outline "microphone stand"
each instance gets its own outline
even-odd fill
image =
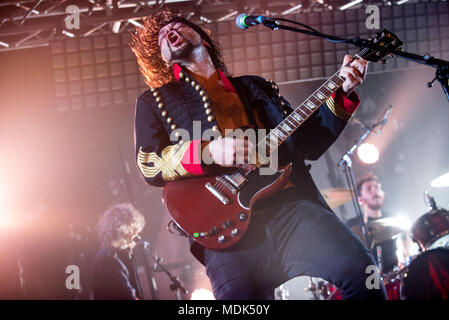
[[[363,134],[347,152],[343,155],[338,163],[338,167],[344,166],[344,171],[347,182],[350,189],[352,193],[352,200],[355,210],[365,242],[370,248],[372,243],[369,235],[367,232],[365,222],[364,224],[363,214],[357,199],[358,199],[359,195],[357,191],[356,184],[353,172],[352,165],[352,156],[354,152],[366,139],[377,127],[381,126],[383,127],[386,123],[386,119],[382,119],[371,126],[359,125],[365,131]]]
[[[352,200],[354,207],[365,242],[371,248],[371,240],[367,232],[365,222],[364,224],[363,214],[357,199],[358,199],[359,195],[357,191],[356,184],[352,168],[352,159],[351,157],[353,153],[363,142],[369,135],[373,130],[370,128],[365,130],[365,132],[356,142],[341,158],[338,164],[338,167],[344,166],[344,171],[347,183],[352,193]]]
[[[287,20],[282,18],[269,18],[267,17],[261,21],[263,25],[275,31],[279,29],[287,30],[305,34],[325,39],[329,41],[335,42],[352,44],[361,48],[367,48],[382,52],[391,55],[399,56],[406,59],[435,68],[436,72],[435,78],[430,82],[427,83],[427,87],[431,88],[433,83],[436,79],[440,82],[449,103],[449,61],[438,59],[427,54],[423,56],[395,49],[389,49],[370,42],[368,40],[357,37],[349,39],[340,38],[335,36],[323,34],[319,32],[315,31],[301,29],[289,26],[281,25],[278,20],[301,24],[296,22]]]
[[[152,268],[150,266],[147,259],[147,253],[148,247],[144,244],[137,244],[140,248],[143,259],[144,266],[146,271],[146,274],[148,278],[148,282],[152,297],[150,297],[154,300],[159,300],[159,296],[158,291],[155,280]]]
[[[158,269],[162,270],[169,278],[171,282],[170,287],[170,291],[171,289],[174,293],[176,300],[182,300],[181,293],[188,294],[188,291],[184,288],[182,284],[177,277],[173,276],[160,262],[162,259],[158,258],[151,254],[147,246],[146,245],[142,245],[144,254],[144,261],[145,259],[146,261],[145,256],[151,257],[155,263],[154,268],[155,270]]]

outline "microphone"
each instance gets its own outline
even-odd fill
[[[389,117],[392,111],[393,106],[390,104],[385,112],[382,120],[379,124],[383,126],[385,126],[385,124],[386,124]]]
[[[150,242],[142,240],[144,239],[138,235],[136,235],[133,240],[135,243],[139,245],[143,245],[144,248],[147,248],[151,246]]]
[[[374,133],[377,135],[379,135],[382,131],[383,127],[385,126],[392,111],[393,106],[390,104],[387,108],[383,115],[382,120],[378,122],[374,125],[374,129],[375,128],[379,126],[381,127]]]
[[[244,13],[240,14],[236,17],[236,26],[244,30],[249,28],[250,26],[254,26],[258,24],[262,23],[269,18],[262,16],[248,15]]]

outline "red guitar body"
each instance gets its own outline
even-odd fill
[[[251,219],[251,209],[256,201],[267,197],[282,189],[289,180],[291,173],[291,166],[290,164],[269,175],[260,175],[260,169],[249,171],[236,170],[236,168],[224,168],[219,171],[221,172],[195,178],[183,179],[167,183],[163,192],[163,198],[170,215],[179,227],[196,241],[205,247],[216,250],[228,248],[236,243],[244,236]]]

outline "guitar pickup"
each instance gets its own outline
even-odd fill
[[[227,189],[228,189],[234,194],[238,193],[237,192],[237,189],[229,182],[227,181],[225,177],[217,176],[216,179],[218,181],[224,185],[225,185]]]
[[[218,199],[225,205],[228,205],[230,202],[230,200],[224,195],[220,192],[213,186],[212,187],[211,183],[206,183],[205,185],[206,189],[207,189]]]
[[[224,180],[225,179],[234,186],[234,187],[238,189],[242,187],[246,180],[245,177],[240,174],[238,174],[231,176],[227,175],[223,175]]]

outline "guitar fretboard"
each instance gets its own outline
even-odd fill
[[[330,98],[333,93],[337,91],[339,87],[343,84],[344,80],[343,78],[339,76],[339,71],[338,71],[326,81],[301,104],[295,109],[282,121],[266,135],[265,139],[258,144],[261,148],[261,144],[265,143],[264,150],[268,150],[272,152],[276,149],[316,111],[326,100]]]
[[[281,122],[265,136],[265,138],[258,143],[258,148],[262,148],[267,151],[267,155],[275,150],[296,130],[334,93],[341,87],[345,79],[339,76],[340,69],[326,81],[301,104],[296,108]],[[354,55],[354,59],[362,59],[366,53],[366,49],[362,49],[360,52]],[[264,159],[259,159],[259,163],[262,165],[269,163],[269,157]],[[350,66],[349,62],[345,67]]]

